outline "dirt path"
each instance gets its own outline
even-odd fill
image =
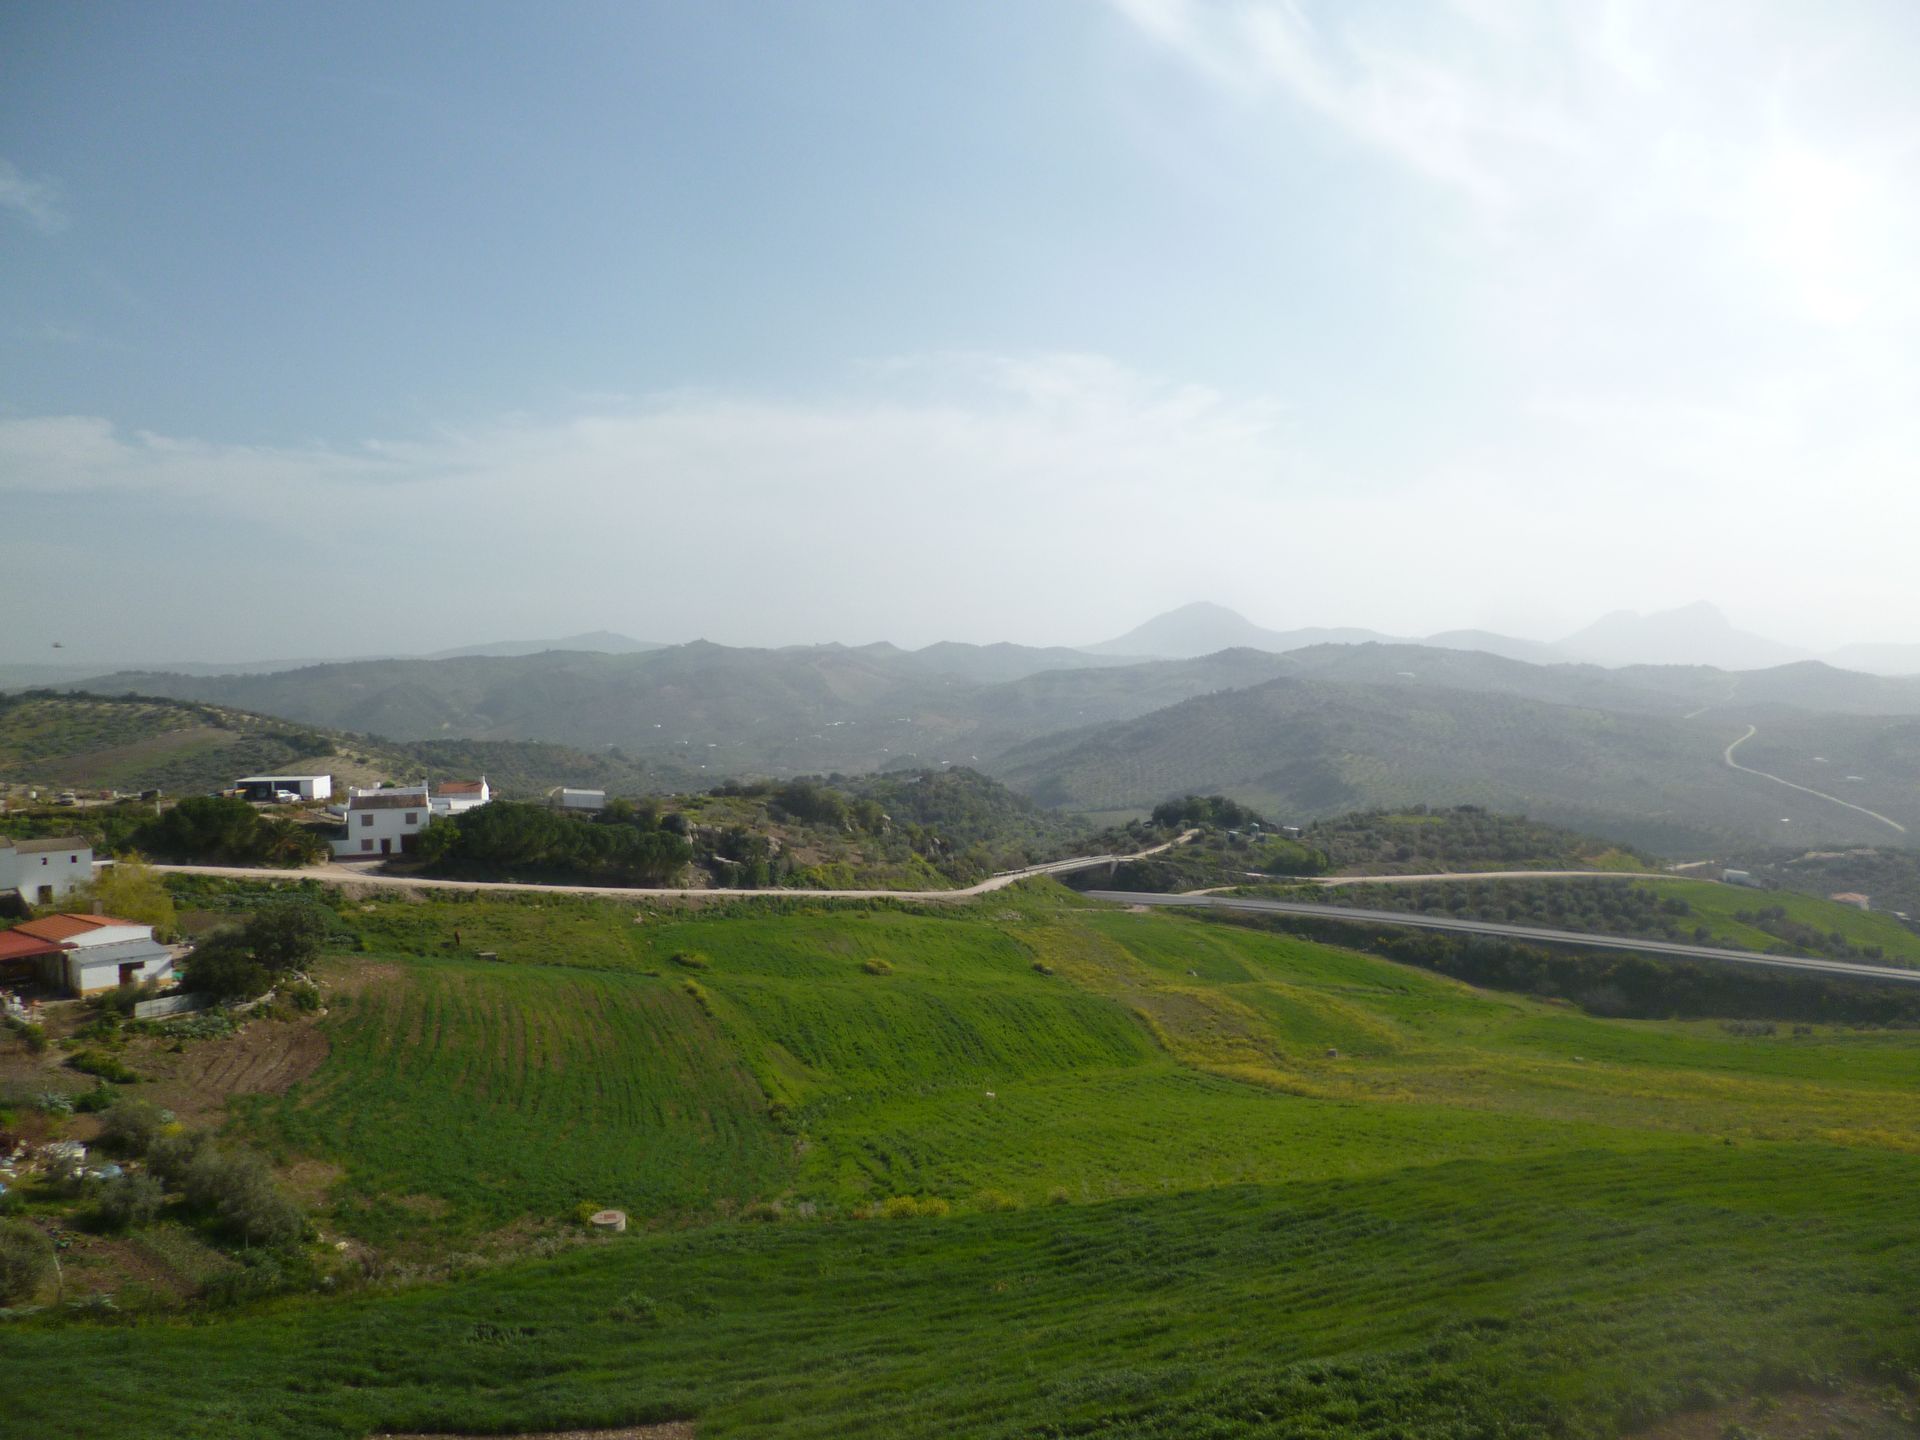
[[[1106,854],[1076,858],[1003,872],[968,887],[945,890],[827,889],[773,887],[761,889],[729,889],[653,888],[496,881],[469,881],[371,874],[334,863],[302,869],[156,864],[152,868],[158,872],[263,880],[314,880],[324,884],[378,887],[408,890],[492,891],[531,893],[565,893],[616,898],[691,899],[770,899],[788,897],[835,899],[892,899],[918,901],[954,901],[978,897],[1030,878],[1065,873],[1149,857],[1191,840],[1198,832],[1192,829],[1171,840],[1132,854]]]
[[[1723,759],[1728,766],[1738,771],[1764,778],[1786,787],[1821,799],[1868,816],[1902,834],[1909,833],[1906,826],[1886,816],[1857,804],[1739,763],[1734,758],[1735,750],[1758,733],[1757,726],[1749,725],[1746,733],[1728,745],[1723,753]]]

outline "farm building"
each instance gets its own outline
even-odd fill
[[[353,790],[344,813],[347,832],[344,838],[334,842],[334,854],[340,858],[375,858],[405,853],[432,816],[431,802],[424,785],[380,790]]]
[[[326,774],[275,774],[243,777],[236,781],[236,786],[247,801],[272,802],[282,794],[293,794],[304,800],[327,800],[332,797],[333,785],[331,776]]]
[[[76,836],[18,840],[0,836],[0,894],[18,890],[21,899],[30,904],[50,904],[92,879],[93,857],[90,842]]]
[[[410,840],[434,817],[456,815],[491,802],[490,785],[484,776],[476,781],[448,781],[432,787],[425,781],[403,787],[351,788],[343,816],[348,829],[345,838],[334,841],[334,854],[340,858],[370,858],[407,852]]]
[[[563,811],[596,812],[606,809],[607,797],[605,790],[582,789],[563,787],[552,793],[554,804]]]
[[[1834,902],[1850,906],[1865,911],[1871,908],[1869,895],[1857,892],[1836,892],[1829,895],[1829,899]]]
[[[454,815],[489,803],[492,797],[488,780],[483,776],[477,781],[458,780],[442,782],[432,787],[431,798],[434,815]]]
[[[38,980],[83,995],[145,980],[163,978],[171,973],[172,953],[155,939],[152,927],[112,916],[61,914],[30,921],[0,933],[0,967],[13,972],[29,962]]]

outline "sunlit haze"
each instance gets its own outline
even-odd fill
[[[1853,641],[1919,641],[1916,234],[1919,9],[1898,3],[1421,5],[1114,0],[1114,4],[537,7],[9,5],[0,19],[0,583],[13,614],[0,659],[236,659],[396,652],[603,628],[657,641],[1100,641],[1181,602],[1217,599],[1267,626],[1355,625],[1411,636],[1464,626],[1553,640],[1606,612],[1714,601],[1739,625],[1815,651]]]

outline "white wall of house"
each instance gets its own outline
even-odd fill
[[[477,792],[447,793],[443,791],[433,795],[431,801],[434,814],[438,816],[456,815],[489,803],[491,799],[490,784],[482,776]]]
[[[148,927],[109,927],[69,942],[70,947],[52,961],[60,969],[60,981],[72,992],[83,995],[113,988],[120,984],[162,979],[172,972],[172,953],[157,942]],[[123,938],[104,942],[98,937],[110,934]]]
[[[336,858],[371,858],[402,853],[405,839],[419,834],[425,827],[431,815],[430,803],[423,796],[415,807],[356,810],[350,803],[345,815],[346,837],[333,843]]]
[[[21,850],[14,846],[0,846],[0,892],[17,890],[29,904],[41,904],[59,900],[76,887],[90,882],[93,875],[92,852],[90,846],[64,847],[54,850]]]

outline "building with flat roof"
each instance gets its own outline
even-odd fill
[[[235,782],[243,797],[251,801],[274,802],[282,792],[297,795],[301,800],[330,800],[333,792],[332,776],[325,774],[267,774],[243,777]]]

